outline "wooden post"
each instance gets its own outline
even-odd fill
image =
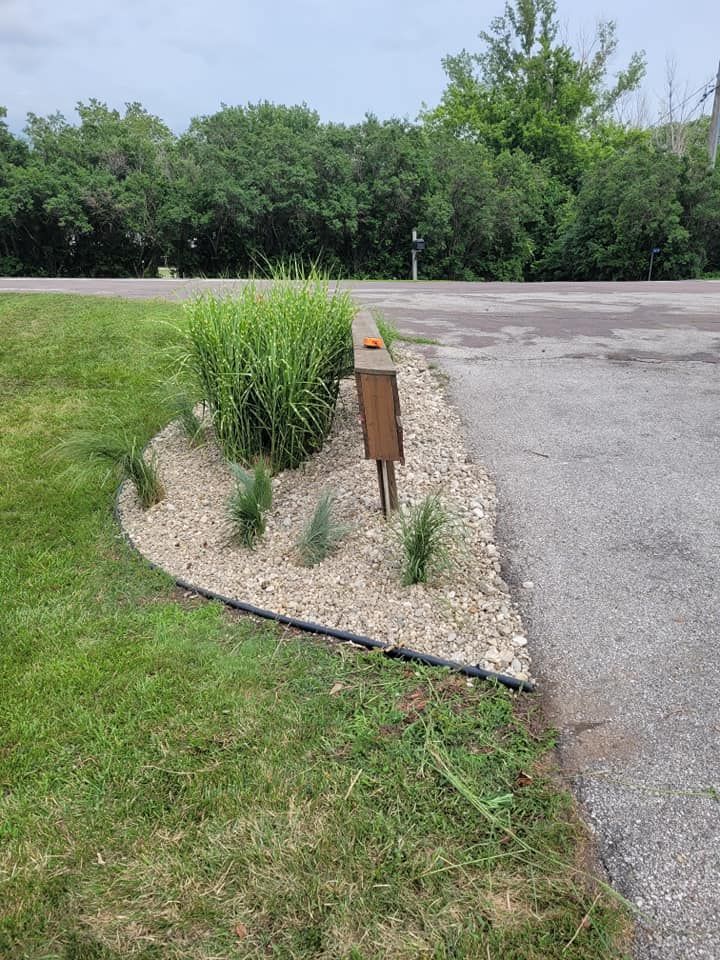
[[[395,469],[393,461],[383,460],[377,460],[378,480],[382,508],[386,516],[398,509],[398,501]]]
[[[404,462],[400,409],[395,366],[386,348],[368,348],[363,344],[367,338],[377,339],[379,335],[374,319],[368,311],[359,311],[353,325],[354,363],[366,458],[376,460],[381,505],[386,516],[398,507],[398,500],[394,461]]]

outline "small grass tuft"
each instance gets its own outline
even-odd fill
[[[206,440],[206,433],[202,422],[195,412],[195,405],[191,398],[185,393],[177,393],[169,398],[168,405],[172,418],[178,422],[189,442],[191,447],[197,447],[203,445]]]
[[[403,555],[402,582],[406,585],[426,582],[435,574],[446,568],[449,562],[449,553],[453,538],[453,520],[438,495],[429,495],[419,503],[401,512],[399,519],[399,536]]]
[[[231,463],[230,467],[236,481],[236,486],[231,496],[228,506],[230,520],[236,536],[245,546],[252,548],[265,529],[265,514],[272,504],[272,485],[269,467],[265,460],[259,458],[250,471]]]
[[[347,532],[347,527],[337,522],[333,516],[333,494],[327,490],[320,498],[310,519],[304,528],[297,543],[297,549],[303,565],[310,567],[316,565],[327,557],[334,549]]]
[[[373,314],[377,327],[384,344],[393,360],[397,360],[394,348],[395,344],[399,342],[421,345],[438,345],[439,341],[437,339],[420,335],[410,334],[400,331],[395,323],[380,312],[380,311],[374,310]]]
[[[119,481],[129,480],[134,486],[142,506],[147,508],[161,501],[166,493],[158,474],[155,458],[146,459],[143,453],[143,445],[137,439],[122,432],[84,431],[65,441],[56,448],[65,455],[75,460],[82,473],[88,465],[108,464],[108,475],[114,473]]]
[[[393,348],[395,344],[400,338],[400,332],[394,322],[389,319],[378,311],[373,311],[373,315],[381,338],[393,361],[397,358]]]

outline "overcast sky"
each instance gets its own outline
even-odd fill
[[[121,108],[125,101],[138,100],[180,132],[191,116],[216,111],[222,102],[235,104],[266,99],[287,104],[305,101],[326,120],[354,122],[370,111],[383,118],[394,115],[415,118],[423,101],[434,106],[445,84],[440,58],[464,47],[477,50],[477,35],[502,8],[503,0],[249,0],[203,0],[191,4],[171,0],[0,0],[0,104],[7,106],[11,128],[21,130],[27,111],[44,114],[59,110],[72,118],[75,102],[95,97]],[[590,32],[599,17],[617,19],[621,44],[615,67],[620,68],[633,50],[645,48],[649,64],[645,88],[649,109],[654,113],[663,94],[666,57],[676,58],[678,80],[692,92],[715,74],[720,56],[720,6],[717,0],[695,0],[683,4],[667,0],[577,0],[559,0],[559,13],[571,40],[583,29]]]

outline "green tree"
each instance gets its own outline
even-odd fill
[[[154,273],[164,250],[160,213],[167,188],[167,155],[173,136],[161,121],[145,112],[139,104],[128,104],[124,116],[96,101],[78,105],[80,125],[71,125],[60,113],[44,118],[29,114],[26,130],[27,145],[25,163],[14,165],[5,185],[6,205],[13,210],[12,227],[25,269],[31,273],[93,275],[135,275]]]
[[[427,141],[421,127],[396,119],[382,122],[372,115],[368,115],[363,123],[355,129],[354,160],[354,186],[357,208],[357,226],[349,269],[355,276],[407,277],[409,269],[411,230],[417,225],[421,215],[423,197],[427,190],[429,177]]]
[[[548,270],[560,278],[615,280],[636,280],[646,276],[651,247],[661,247],[654,274],[658,278],[673,279],[696,275],[701,263],[687,227],[680,197],[683,174],[683,163],[680,158],[659,150],[647,142],[638,142],[630,147],[599,160],[586,171],[576,199],[565,212],[565,222],[547,259]]]
[[[691,140],[688,152],[683,159],[683,173],[680,184],[679,199],[683,209],[682,223],[689,232],[691,245],[701,270],[715,274],[720,273],[720,166],[712,167],[708,164],[706,138],[693,144]],[[706,133],[708,126],[706,121],[703,125]]]
[[[22,242],[21,225],[18,215],[18,203],[16,181],[28,157],[28,150],[24,143],[12,135],[5,122],[6,108],[0,106],[0,275],[15,275],[23,272],[25,257],[25,250]]]
[[[586,136],[598,122],[605,120],[623,95],[637,88],[645,72],[644,54],[634,53],[626,69],[619,72],[611,85],[606,84],[609,62],[617,47],[616,25],[612,20],[599,23],[593,54],[585,56],[575,53],[568,45],[558,40],[558,25],[555,0],[517,0],[506,4],[504,14],[491,22],[490,29],[479,34],[484,46],[478,54],[464,50],[458,55],[445,57],[443,64],[449,81],[438,107],[426,115],[426,123],[442,127],[461,138],[468,138],[485,144],[495,152],[520,149],[534,159],[548,163],[552,173],[572,184],[580,177],[584,164]]]
[[[555,0],[511,0],[480,36],[482,49],[444,58],[448,82],[439,105],[417,123],[368,115],[359,125],[325,124],[311,108],[261,103],[222,108],[214,114],[195,118],[179,138],[138,103],[116,112],[95,99],[78,105],[78,123],[70,123],[61,115],[29,116],[23,138],[11,135],[0,109],[0,269],[4,273],[99,275],[154,275],[160,262],[176,266],[182,275],[242,274],[293,259],[320,264],[336,276],[407,277],[410,233],[417,226],[429,242],[420,267],[425,277],[456,279],[633,278],[643,275],[651,246],[662,246],[656,276],[677,277],[720,269],[720,174],[709,169],[704,151],[707,119],[637,131],[617,121],[619,102],[641,82],[644,56],[633,54],[626,68],[610,79],[610,64],[618,43],[614,22],[601,22],[589,52],[576,51],[560,39]]]
[[[520,151],[504,151],[495,157],[483,145],[445,135],[436,135],[431,142],[433,184],[423,200],[420,227],[431,242],[423,261],[423,273],[431,277],[474,280],[478,279],[523,280],[536,274],[536,261],[549,237],[553,235],[555,212],[566,199],[568,192],[541,167]]]
[[[318,188],[317,152],[321,134],[319,117],[306,107],[283,107],[266,102],[246,107],[225,107],[216,114],[193,119],[188,130],[178,143],[175,192],[172,203],[176,211],[182,211],[181,223],[185,224],[176,241],[189,245],[192,253],[175,248],[179,263],[213,272],[245,272],[261,259],[275,260],[317,251],[313,229]]]
[[[180,139],[173,164],[173,183],[166,211],[168,222],[175,224],[174,257],[182,271],[245,273],[260,264],[295,258],[326,264],[336,274],[397,276],[406,274],[410,231],[415,226],[427,180],[427,146],[422,128],[399,120],[380,122],[371,115],[360,125],[321,124],[317,114],[305,107],[286,107],[265,103],[243,107],[225,107],[214,115],[193,119],[187,133]]]

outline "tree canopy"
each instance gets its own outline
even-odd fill
[[[634,53],[625,67],[610,75],[618,37],[614,22],[601,22],[594,37],[577,50],[561,37],[554,0],[512,0],[479,36],[480,48],[445,57],[447,84],[439,104],[414,121],[368,117],[359,125],[324,123],[309,107],[267,103],[223,107],[214,114],[194,118],[179,137],[136,102],[119,112],[96,100],[78,104],[76,124],[57,113],[43,118],[30,113],[23,136],[12,134],[0,107],[0,274],[115,276],[154,275],[161,264],[185,274],[241,274],[290,257],[314,261],[341,277],[406,277],[411,229],[418,227],[428,240],[420,271],[429,278],[490,279],[636,279],[645,275],[650,248],[660,246],[655,276],[673,278],[720,270],[720,175],[709,167],[704,150],[707,119],[688,121],[682,138],[664,136],[665,128],[635,128],[620,122],[618,108],[643,80],[644,54]]]
[[[622,97],[637,88],[645,73],[644,53],[633,54],[627,67],[619,72],[610,86],[607,82],[609,63],[617,48],[617,28],[613,21],[601,21],[588,51],[576,53],[567,43],[560,41],[555,0],[518,0],[506,4],[503,15],[491,20],[490,29],[479,34],[484,47],[476,54],[466,51],[444,58],[443,65],[449,81],[439,106],[425,116],[429,123],[442,126],[457,136],[486,144],[495,151],[524,150],[534,161],[543,162],[562,180],[573,182],[581,175],[589,135],[610,113]]]

